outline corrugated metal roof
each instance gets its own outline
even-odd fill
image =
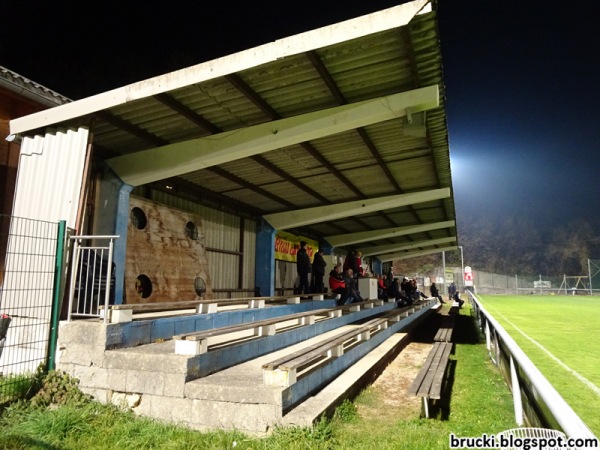
[[[383,28],[380,32],[364,33],[358,37],[287,54],[260,64],[187,84],[173,83],[177,88],[132,95],[135,99],[113,100],[130,92],[126,89],[104,94],[97,98],[111,107],[95,109],[91,99],[82,104],[93,106],[88,112],[95,112],[94,143],[99,155],[106,158],[213,135],[254,125],[434,85],[440,89],[440,107],[406,117],[385,121],[198,170],[165,181],[152,183],[153,188],[162,189],[169,183],[172,192],[195,198],[202,203],[229,207],[253,216],[364,199],[452,187],[442,68],[436,15],[434,11],[414,16],[407,25]],[[316,237],[451,220],[455,219],[454,199],[450,198],[315,224],[294,231]],[[456,226],[440,230],[365,242],[364,246],[456,236]],[[139,90],[171,82],[169,76],[138,83]],[[250,50],[226,60],[237,64]],[[263,56],[262,48],[256,48],[257,61]],[[220,60],[205,66],[217,68]],[[307,40],[313,40],[313,34],[305,33]]]
[[[12,92],[47,106],[55,106],[65,104],[72,101],[66,97],[59,94],[52,90],[30,80],[0,65],[0,85]]]

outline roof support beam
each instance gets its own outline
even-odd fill
[[[446,221],[433,223],[390,228],[378,230],[352,233],[330,236],[325,237],[332,247],[337,247],[376,240],[389,238],[418,233],[434,230],[455,227],[455,220]]]
[[[374,256],[392,252],[396,252],[419,249],[419,248],[428,247],[441,244],[448,244],[457,240],[456,236],[442,238],[423,240],[416,242],[403,243],[361,248],[362,256]]]
[[[439,106],[439,92],[438,85],[428,87],[347,105],[327,109],[222,133],[215,135],[163,146],[110,159],[106,162],[125,183],[136,186],[183,174],[246,157],[259,154],[286,146],[338,133],[359,127],[404,116],[408,107],[412,111],[421,111]]]
[[[457,246],[448,246],[450,247],[437,248],[426,250],[411,252],[407,252],[391,254],[387,254],[378,256],[378,259],[383,262],[406,259],[433,254],[440,253],[447,251],[453,251],[457,249]]]
[[[449,198],[451,194],[449,187],[433,190],[368,199],[360,200],[337,204],[321,206],[286,212],[269,214],[262,217],[275,229],[281,230],[353,216],[420,203]]]

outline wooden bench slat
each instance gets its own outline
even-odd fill
[[[313,310],[300,313],[296,313],[263,320],[227,326],[195,332],[186,333],[173,336],[173,339],[180,340],[180,339],[193,340],[197,340],[220,335],[274,324],[297,319],[313,315],[315,316],[328,314],[331,309],[326,308],[324,309]]]
[[[409,389],[409,394],[417,396],[428,396],[434,381],[435,374],[443,367],[445,372],[445,367],[448,363],[448,357],[452,348],[452,344],[444,342],[435,342],[424,364]]]
[[[130,304],[110,305],[109,308],[115,310],[131,309],[135,311],[145,311],[177,309],[192,308],[199,305],[217,303],[229,304],[237,302],[243,303],[253,300],[270,300],[274,301],[281,300],[285,300],[296,297],[307,298],[315,296],[328,295],[325,293],[316,293],[314,294],[284,296],[269,296],[229,298],[221,298],[183,301],[171,302],[132,303]]]
[[[388,321],[393,317],[397,315],[398,311],[393,310],[381,316],[370,320],[361,325],[354,330],[347,331],[323,341],[310,346],[280,358],[267,364],[263,365],[263,369],[273,370],[277,369],[286,370],[291,370],[304,365],[313,359],[320,356],[326,351],[338,345],[342,344],[349,339],[374,328],[379,326],[383,323]]]
[[[436,399],[440,399],[441,395],[443,381],[446,370],[449,363],[449,359],[450,353],[452,349],[452,344],[446,344],[443,349],[443,352],[441,356],[441,360],[438,369],[434,375],[429,392],[429,398]]]

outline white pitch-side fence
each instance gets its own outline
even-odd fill
[[[499,368],[512,390],[516,423],[521,427],[526,419],[532,426],[562,430],[569,438],[595,439],[595,435],[573,410],[510,336],[506,331],[482,305],[477,297],[469,291],[471,302],[476,313],[477,322],[486,337],[486,345],[493,361]]]

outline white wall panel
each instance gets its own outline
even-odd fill
[[[75,228],[83,180],[83,176],[89,132],[87,128],[82,127],[76,130],[70,129],[47,133],[43,136],[25,137],[22,142],[12,216],[56,222],[60,220],[66,220],[68,228]]]

